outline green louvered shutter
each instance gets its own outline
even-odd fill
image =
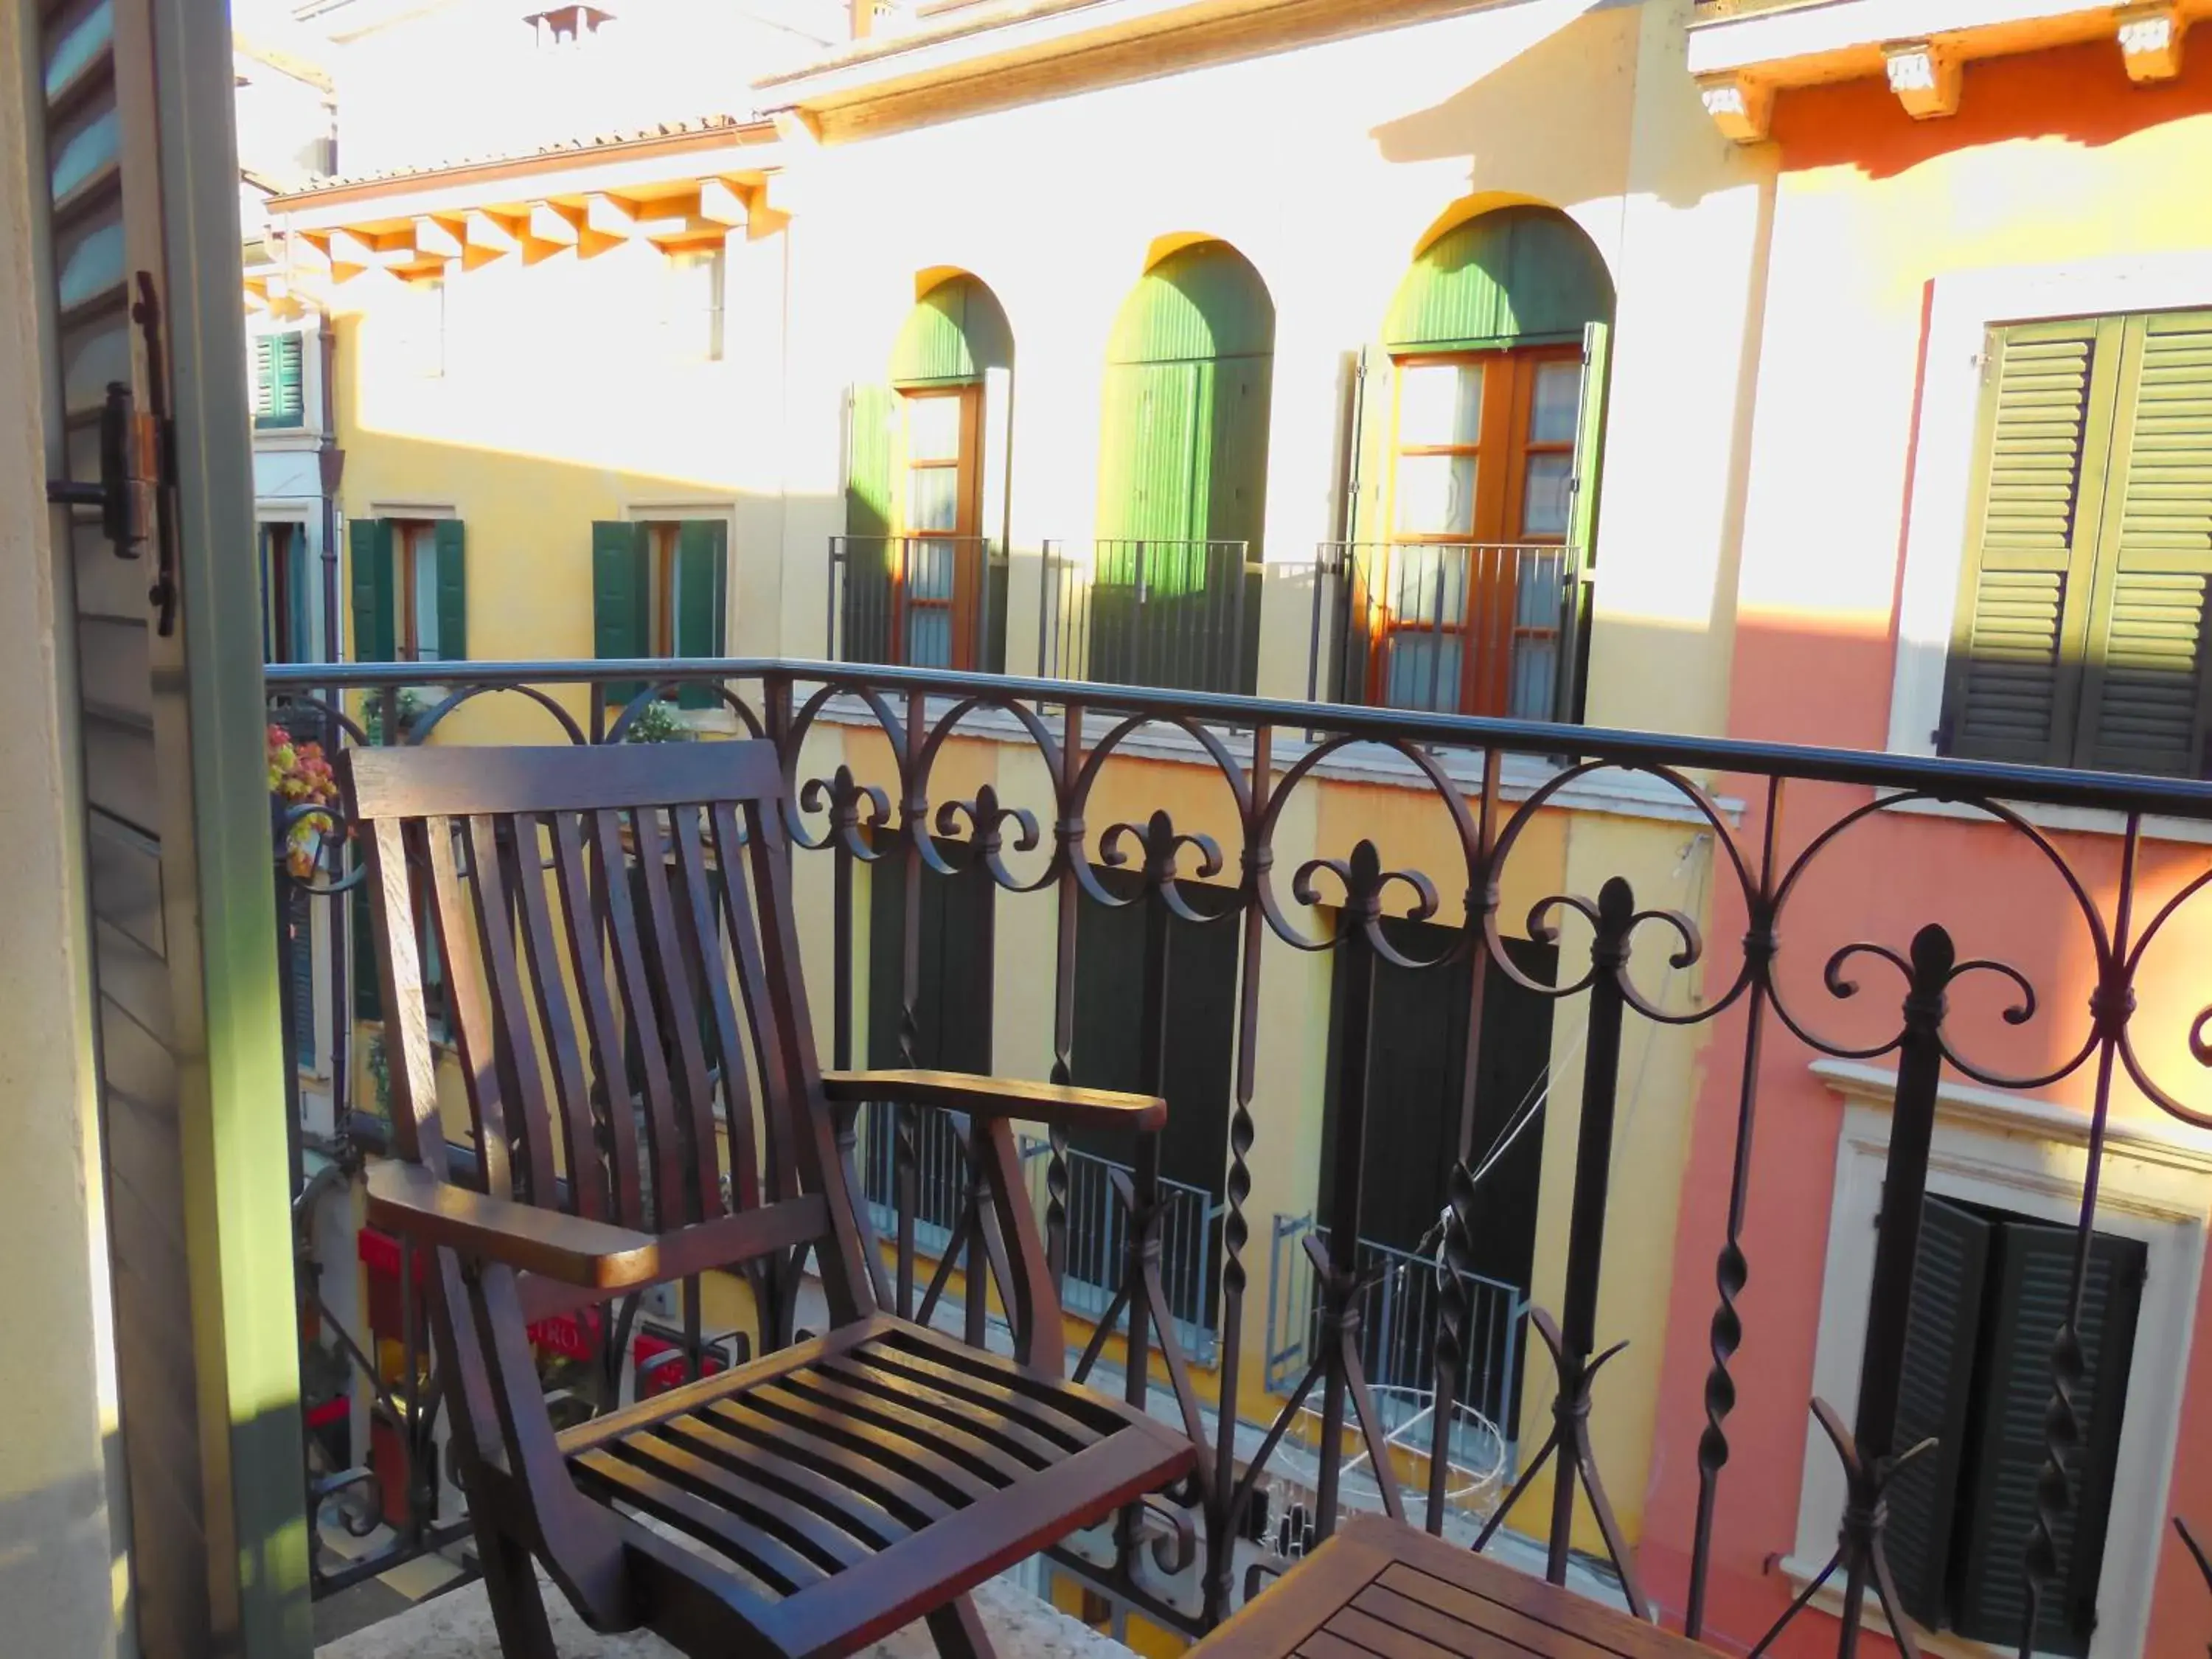
[[[2206,603],[2212,580],[2212,312],[2134,317],[2126,325],[2090,618],[2076,757],[2079,764],[2106,769],[2202,775],[2208,770],[2208,702],[2212,679],[2204,671]]]
[[[468,660],[465,539],[464,526],[458,520],[439,520],[433,528],[436,561],[436,605],[439,659],[452,662]]]
[[[651,654],[647,527],[636,522],[599,521],[592,525],[592,553],[595,657],[600,659],[641,658]],[[611,710],[617,709],[641,690],[641,682],[627,681],[607,684],[604,695]]]
[[[1910,1459],[1899,1470],[1888,1492],[1887,1554],[1905,1610],[1929,1629],[1946,1623],[1945,1596],[1974,1371],[1974,1353],[1994,1224],[1961,1208],[1930,1196],[1924,1203],[1904,1353],[1894,1446],[1900,1454],[1931,1438],[1937,1443]]]
[[[355,520],[349,527],[355,660],[361,662],[391,662],[396,658],[395,599],[393,573],[393,525],[388,519]]]
[[[726,586],[727,526],[720,520],[685,520],[678,526],[675,551],[677,592],[674,653],[678,658],[713,658],[723,655]],[[697,709],[716,706],[720,701],[712,687],[688,684],[679,689],[678,706]]]
[[[846,562],[837,639],[832,641],[834,656],[848,662],[893,661],[891,633],[892,608],[889,538],[894,521],[892,472],[898,399],[890,386],[860,383],[848,388],[845,408]]]
[[[1992,333],[1985,356],[1986,395],[1978,450],[1979,492],[1971,520],[1960,600],[1947,670],[1942,736],[1945,752],[1978,758],[2063,765],[2070,760],[2081,689],[2097,526],[2111,434],[2110,388],[2118,370],[2119,323],[2090,319],[2020,326]]]
[[[278,335],[264,335],[256,337],[255,349],[254,424],[258,428],[300,428],[304,422],[303,335],[295,331]]]
[[[1960,1501],[1971,1520],[1954,1626],[1960,1635],[2014,1649],[2021,1638],[2027,1609],[2024,1551],[2036,1518],[2036,1486],[2046,1454],[2043,1418],[2051,1398],[2051,1355],[2069,1295],[2076,1242],[2072,1229],[2010,1221],[1996,1228],[1993,1322],[1979,1368],[1978,1439]],[[2056,1529],[2060,1577],[2046,1601],[2033,1645],[2042,1653],[2080,1656],[2087,1651],[2106,1522],[2112,1502],[2112,1463],[2140,1297],[2145,1249],[2139,1242],[2095,1235],[2079,1328],[2085,1379],[2074,1395],[2085,1442],[2068,1461],[2072,1500]]]

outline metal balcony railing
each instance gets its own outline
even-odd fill
[[[1940,1091],[2015,1133],[2069,1102],[2063,1149],[2037,1176],[2054,1193],[2072,1179],[2063,1284],[2002,1309],[2050,1368],[2045,1412],[2007,1428],[2006,1455],[2034,1468],[2033,1520],[1995,1549],[2023,1594],[2032,1646],[2081,1614],[2063,1565],[2104,1414],[2087,1412],[2082,1345],[2106,1151],[2152,1144],[2143,1122],[2212,1126],[2199,945],[2212,916],[2212,784],[1082,683],[783,660],[447,664],[443,701],[401,720],[396,694],[420,677],[410,665],[269,667],[272,717],[334,745],[370,741],[359,691],[383,708],[379,741],[445,742],[454,708],[490,697],[542,722],[544,742],[623,741],[665,684],[701,686],[780,753],[795,789],[789,828],[811,890],[804,957],[835,1066],[857,1059],[856,985],[888,951],[894,1028],[911,1045],[923,1005],[921,902],[890,932],[866,924],[869,866],[890,860],[911,898],[949,875],[936,836],[969,841],[958,872],[986,872],[1003,948],[967,949],[933,1000],[990,1011],[1001,972],[1039,982],[1054,1073],[1078,1078],[1077,927],[1086,903],[1136,903],[1146,923],[1126,992],[1137,1009],[1169,1009],[1176,929],[1229,929],[1231,1060],[1217,1089],[1183,1087],[1171,1110],[1224,1173],[1190,1300],[1158,1274],[1172,1224],[1156,1148],[1121,1180],[1055,1141],[1039,1152],[1048,1255],[1062,1279],[1101,1289],[1127,1397],[1181,1423],[1206,1453],[1200,1475],[1053,1559],[1123,1606],[1186,1634],[1213,1627],[1267,1575],[1254,1503],[1279,1476],[1325,1537],[1352,1483],[1432,1530],[1456,1525],[1463,1413],[1378,1411],[1367,1370],[1552,1431],[1480,1521],[1479,1547],[1511,1523],[1564,1583],[1580,1521],[1595,1513],[1623,1598],[1650,1611],[1604,1489],[1644,1469],[1603,1469],[1590,1419],[1656,1408],[1591,1381],[1613,1343],[1613,1183],[1680,1182],[1668,1238],[1711,1239],[1712,1274],[1694,1338],[1703,1390],[1659,1395],[1661,1445],[1696,1445],[1695,1465],[1642,1520],[1669,1553],[1669,1618],[1718,1643],[1759,1644],[1711,1595],[1725,1572],[1737,1606],[1781,1471],[1730,1462],[1749,1405],[1765,1425],[1808,1421],[1804,1373],[1764,1357],[1806,1350],[1820,1314],[1800,1296],[1806,1252],[1767,1231],[1836,1157],[1837,1124],[1766,1097],[1814,1060],[1893,1067],[1856,1396],[1847,1416],[1821,1408],[1814,1456],[1837,1455],[1836,1557],[1820,1575],[1855,1611],[1802,1646],[1857,1650],[1868,1599],[1888,1595],[1884,1540],[1899,1480],[1929,1468],[1904,1386]],[[331,1258],[320,1194],[341,1190],[381,1142],[349,933],[358,850],[334,824],[304,874],[275,878],[309,895],[330,1131],[301,1156],[303,1373],[319,1380],[311,1537],[356,1529],[382,1552],[349,1567],[315,1552],[320,1593],[457,1534],[458,1510],[434,1474],[439,1403],[407,1254],[394,1255],[386,1304],[347,1309],[355,1262]],[[1578,1030],[1573,1088],[1547,1099],[1546,1145],[1571,1151],[1571,1183],[1548,1223],[1557,1305],[1517,1310],[1471,1273],[1486,1208],[1470,1171],[1472,1128],[1438,1175],[1445,1271],[1360,1246],[1370,1148],[1397,1146],[1374,1048],[1383,971],[1512,975]],[[1311,1001],[1263,998],[1289,947],[1334,957],[1324,1148],[1277,1098],[1256,1109],[1261,1056],[1285,1044],[1312,1054]],[[1426,868],[1392,868],[1358,813],[1316,810],[1333,757],[1359,748],[1401,763],[1405,805],[1449,827]],[[1614,1154],[1646,1099],[1642,1062],[1661,1030],[1703,1036],[1694,1160],[1650,1169]],[[582,1411],[604,1410],[630,1373],[634,1300],[543,1333],[548,1385]],[[1637,791],[1695,879],[1636,866],[1611,829],[1565,866],[1539,817],[1595,787]],[[893,1218],[878,1298],[901,1314],[918,1310],[927,1130],[913,1111],[889,1118]],[[1252,1237],[1255,1171],[1276,1191],[1325,1191],[1332,1230],[1294,1239],[1311,1284],[1255,1285],[1267,1240]],[[1458,993],[1449,1091],[1468,1124],[1499,1121],[1480,1042],[1483,998]],[[1036,759],[978,776],[956,726],[981,711]],[[1177,727],[1199,778],[1164,781],[1160,744],[1119,766],[1137,733]],[[1550,937],[1559,961],[1542,981],[1507,946],[1516,927]],[[1437,955],[1406,957],[1393,914],[1444,923]],[[1193,1379],[1188,1314],[1218,1334],[1212,1387]],[[1242,1425],[1270,1358],[1289,1394]],[[1119,1224],[1085,1221],[1091,1186],[1113,1191]],[[1269,1353],[1253,1294],[1282,1298]],[[1486,1307],[1517,1336],[1512,1359],[1486,1333]],[[298,1037],[291,975],[279,987],[288,1047]],[[1202,908],[1180,889],[1203,870],[1220,886]],[[1806,1592],[1780,1621],[1830,1619]],[[1141,1085],[1170,1095],[1163,1044]],[[687,1375],[714,1360],[687,1334],[680,1367]],[[2039,828],[2053,813],[2111,835]],[[608,684],[643,688],[610,708]]]
[[[1245,542],[1103,538],[1087,545],[1048,542],[1042,552],[1039,661],[1044,677],[1163,690],[1250,693],[1255,684],[1261,574]]]
[[[975,672],[999,672],[1004,669],[1007,568],[1004,549],[985,538],[939,535],[830,538],[830,586],[828,632],[830,658],[841,662]]]
[[[1538,720],[1578,718],[1586,598],[1577,550],[1558,544],[1483,544],[1468,541],[1401,541],[1323,544],[1315,564],[1311,680],[1317,694],[1339,702],[1425,712],[1491,715]]]
[[[1128,1247],[1127,1218],[1116,1194],[1114,1176],[1133,1178],[1132,1167],[1075,1149],[1064,1151],[1067,1189],[1063,1201],[1066,1257],[1060,1297],[1066,1311],[1095,1322],[1104,1316],[1118,1287]],[[1162,1178],[1161,1276],[1183,1346],[1197,1364],[1211,1363],[1217,1338],[1209,1295],[1213,1248],[1221,1207],[1205,1189]],[[927,1109],[917,1113],[913,1136],[916,1184],[915,1249],[927,1258],[941,1260],[968,1200],[970,1182],[963,1125],[951,1112]],[[861,1182],[874,1226],[886,1238],[897,1234],[897,1125],[892,1114],[863,1109],[859,1127]],[[1049,1212],[1049,1141],[1018,1137],[1032,1200],[1042,1222]]]

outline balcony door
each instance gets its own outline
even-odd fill
[[[985,283],[961,274],[937,283],[920,295],[897,333],[887,384],[854,386],[848,403],[846,534],[832,541],[832,558],[841,582],[833,610],[833,654],[844,660],[980,672],[1003,670],[1012,390],[1012,335],[1003,311]]]
[[[947,668],[976,666],[987,559],[981,533],[983,387],[975,383],[902,389],[900,394],[902,480],[897,505],[896,554],[888,563],[900,660],[908,665]]]
[[[1382,331],[1384,372],[1364,371],[1355,442],[1357,483],[1343,567],[1348,629],[1346,691],[1371,703],[1427,710],[1531,718],[1571,718],[1578,668],[1582,580],[1592,551],[1613,286],[1602,258],[1571,218],[1548,208],[1516,207],[1476,215],[1445,230],[1421,250],[1399,286]]]
[[[1262,535],[1274,322],[1273,301],[1254,267],[1227,244],[1201,241],[1158,261],[1133,289],[1116,319],[1105,374],[1097,520],[1091,602],[1089,674],[1094,678],[1189,690],[1250,690],[1257,617],[1256,571]]]
[[[1373,700],[1395,707],[1496,714],[1528,711],[1515,708],[1515,665],[1534,636],[1556,626],[1556,554],[1568,540],[1572,471],[1583,374],[1583,351],[1577,345],[1405,357],[1395,362],[1393,452],[1389,490],[1391,536],[1371,568],[1377,649],[1371,660]]]

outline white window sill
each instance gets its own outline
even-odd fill
[[[2126,813],[2113,810],[2014,801],[2002,803],[2036,829],[2058,832],[2119,836],[2126,832]],[[2144,840],[2212,846],[2212,821],[2165,816],[2148,816],[2142,820],[2142,833]],[[1913,799],[1899,801],[1892,810],[1897,812],[1984,823],[1997,822],[1982,809],[1963,802]]]
[[[1921,1652],[1942,1659],[2012,1659],[2018,1652],[2016,1646],[1992,1644],[1946,1632],[1932,1632],[1913,1624],[1911,1632]],[[1840,1618],[1844,1607],[1843,1573],[1839,1569],[1808,1601],[1807,1610]],[[1794,1592],[1801,1592],[1818,1574],[1826,1561],[1793,1555],[1784,1557],[1778,1565]],[[1870,1583],[1865,1594],[1863,1617],[1866,1632],[1894,1639],[1892,1627]]]

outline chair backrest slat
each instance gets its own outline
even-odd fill
[[[709,866],[697,811],[672,812],[672,830],[684,899],[678,915],[690,951],[712,969],[704,975],[707,1008],[719,1057],[736,1207],[748,1210],[760,1202],[749,1059],[742,1042],[722,952],[717,888],[724,878],[744,882],[742,862]]]
[[[612,1213],[622,1225],[640,1226],[643,1215],[639,1150],[626,1113],[615,1113],[612,1103],[617,1085],[626,1091],[623,1038],[605,974],[597,968],[603,961],[604,945],[598,923],[600,909],[578,812],[564,811],[553,814],[554,854],[570,963],[593,963],[595,970],[576,974],[591,1045],[592,1072],[598,1082],[594,1102],[602,1117],[601,1134],[611,1175]],[[625,1133],[614,1132],[618,1120]]]
[[[537,872],[524,872],[514,884],[520,908],[524,943],[538,1024],[544,1035],[559,1108],[562,1158],[571,1186],[574,1212],[592,1219],[605,1219],[611,1210],[604,1156],[575,1018],[564,980],[561,939],[554,923],[544,880]],[[514,820],[517,860],[534,860],[542,872],[545,832],[537,817],[526,816]]]
[[[644,1038],[659,1029],[660,1014],[652,991],[629,881],[622,813],[611,808],[585,815],[596,891],[611,936],[615,978],[626,1030],[638,1039],[626,1045],[625,1060],[633,1055],[637,1063],[651,1182],[650,1220],[656,1229],[678,1224],[681,1217],[682,1173],[675,1103],[663,1044]]]
[[[396,1152],[444,1175],[447,1163],[416,930],[426,923],[438,947],[486,1190],[665,1234],[798,1197],[803,1203],[753,1229],[721,1227],[665,1246],[693,1272],[720,1240],[814,1243],[832,1318],[841,1323],[874,1306],[851,1199],[836,1152],[797,961],[782,768],[769,744],[744,742],[530,750],[439,747],[349,752],[340,767],[355,818],[367,831],[393,1062]]]
[[[478,1167],[485,1192],[502,1197],[514,1193],[501,1073],[512,1068],[502,1064],[471,938],[477,931],[467,897],[463,894],[454,853],[452,818],[441,815],[428,817],[419,831],[431,878],[431,916],[445,976],[447,1006],[465,1076],[469,1079]]]
[[[792,1061],[774,1016],[749,888],[742,879],[726,879],[721,887],[727,930],[731,939],[749,1024],[757,1047],[763,1087],[762,1105],[769,1128],[767,1177],[770,1192],[780,1200],[799,1191],[796,1172],[787,1149],[792,1145],[794,1120],[790,1079]],[[747,835],[740,827],[738,811],[730,804],[717,804],[710,812],[718,863],[728,876],[745,870]]]
[[[477,946],[488,994],[498,1072],[509,1108],[507,1125],[518,1159],[515,1191],[543,1203],[554,1193],[556,1180],[552,1127],[514,936],[516,909],[511,900],[514,889],[530,884],[517,856],[515,825],[512,817],[476,814],[465,820],[469,867],[477,885]]]
[[[641,809],[630,815],[644,907],[641,919],[648,967],[661,999],[662,1028],[672,1040],[677,1066],[671,1078],[678,1105],[677,1127],[685,1164],[692,1176],[688,1202],[695,1207],[684,1219],[704,1219],[720,1212],[720,1164],[714,1132],[714,1102],[698,1023],[704,987],[714,964],[686,939],[669,885],[670,846],[659,809]]]

